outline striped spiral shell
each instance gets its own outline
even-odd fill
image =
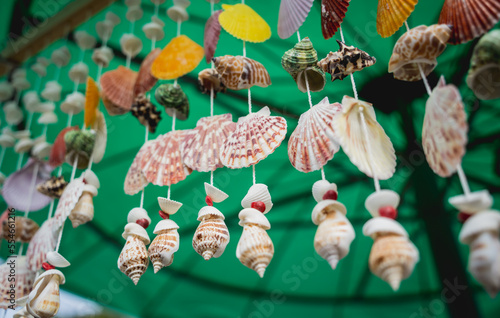
[[[121,271],[125,274],[137,285],[140,278],[146,270],[149,263],[147,251],[144,241],[139,236],[135,235],[128,235],[126,243],[120,254],[118,261],[118,266]]]
[[[262,227],[252,224],[244,226],[243,232],[237,247],[236,254],[241,263],[247,267],[257,272],[261,278],[264,276],[265,271],[271,260],[274,254],[274,246],[268,234]]]
[[[154,273],[157,273],[161,268],[166,267],[172,264],[174,256],[174,253],[178,250],[179,246],[179,235],[176,229],[168,229],[160,231],[151,244],[148,250],[150,259],[153,265],[154,269]]]
[[[230,237],[228,229],[222,217],[212,215],[201,221],[194,235],[192,243],[193,247],[197,253],[201,255],[206,261],[214,257],[216,258],[221,256],[229,242]]]

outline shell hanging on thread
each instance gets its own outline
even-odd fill
[[[125,274],[137,285],[140,278],[146,270],[149,264],[148,253],[145,245],[151,243],[146,230],[136,223],[130,223],[125,226],[125,230],[121,236],[127,240],[121,252],[118,261],[118,268]]]
[[[47,253],[55,250],[58,238],[59,232],[60,227],[57,221],[53,218],[46,220],[32,238],[27,250],[26,255],[27,268],[34,272],[39,270],[42,266],[43,262],[45,262]],[[30,289],[32,285],[31,283]]]
[[[175,115],[177,119],[182,120],[186,120],[189,115],[189,101],[187,95],[183,91],[179,84],[162,84],[156,89],[155,94],[155,98],[160,104],[164,106],[167,114],[172,117]]]
[[[394,78],[404,81],[420,81],[422,78],[419,68],[420,65],[426,77],[432,72],[438,63],[436,58],[442,54],[446,47],[446,44],[451,35],[451,31],[450,27],[444,24],[436,24],[428,27],[424,25],[419,26],[411,29],[405,33],[399,38],[394,47],[389,63],[389,72],[394,74]]]
[[[92,220],[94,215],[93,197],[97,196],[97,185],[93,184],[86,179],[87,184],[84,185],[82,194],[74,208],[68,216],[72,223],[74,229],[75,228]],[[97,177],[91,172],[96,179]]]
[[[151,150],[149,149],[156,143],[152,140],[145,143],[140,149],[134,159],[127,173],[124,184],[124,192],[129,195],[133,195],[139,192],[145,188],[149,182],[142,171],[141,166],[142,157]]]
[[[134,100],[134,87],[137,77],[137,73],[123,66],[119,66],[117,69],[110,71],[104,73],[100,79],[101,89],[101,96],[104,104],[110,116],[126,114],[130,109]]]
[[[216,98],[218,92],[226,92],[226,88],[222,82],[221,75],[214,69],[211,68],[200,71],[198,74],[198,84],[200,91],[201,89],[202,94],[206,94],[210,95],[213,89],[213,97]]]
[[[78,169],[84,169],[88,166],[91,155],[94,147],[96,136],[92,131],[86,130],[69,130],[64,136],[64,140],[66,147],[66,154],[65,158],[69,165],[73,165],[76,159]]]
[[[221,26],[219,22],[219,16],[224,10],[216,10],[210,17],[207,21],[205,25],[204,34],[204,50],[206,63],[210,63],[214,56],[219,39],[221,30]]]
[[[49,158],[49,163],[52,167],[56,167],[64,163],[65,159],[66,151],[66,144],[64,140],[64,137],[67,132],[79,130],[79,126],[74,126],[72,127],[67,127],[60,131],[55,140]]]
[[[179,227],[175,222],[169,219],[165,219],[157,223],[154,232],[157,235],[149,247],[148,252],[149,252],[149,256],[154,267],[154,273],[157,273],[161,268],[169,266],[172,264],[174,258],[174,254],[179,248],[179,235],[177,230]]]
[[[59,201],[53,219],[61,226],[62,226],[75,207],[79,200],[83,192],[85,185],[82,177],[78,177],[80,178],[76,178],[68,184]]]
[[[141,64],[134,86],[133,93],[136,98],[140,94],[144,94],[149,91],[154,87],[158,80],[158,79],[151,74],[151,68],[152,64],[157,57],[161,51],[158,47],[149,53],[144,59]]]
[[[223,4],[222,7],[224,11],[219,15],[219,23],[223,29],[234,37],[243,41],[257,43],[267,41],[271,36],[271,29],[264,19],[251,8],[247,5],[241,3],[233,5]]]
[[[52,198],[60,198],[64,190],[68,183],[65,181],[63,176],[55,177],[57,176],[52,176],[51,178],[44,182],[37,185],[37,191]]]
[[[244,117],[239,118],[235,130],[225,141],[220,150],[220,158],[224,166],[234,169],[243,168],[255,164],[264,159],[273,152],[279,146],[286,136],[287,125],[284,117],[270,116],[270,109],[266,106],[256,113],[252,113]]]
[[[155,133],[156,129],[161,118],[161,112],[157,110],[155,105],[142,93],[137,95],[131,108],[131,114],[138,119],[140,123],[144,126],[148,128],[151,133]]]
[[[323,37],[327,40],[334,36],[344,19],[350,3],[350,0],[322,0],[321,5],[321,21],[322,31]]]
[[[222,82],[226,88],[234,90],[248,89],[253,86],[266,87],[271,85],[271,80],[268,72],[262,64],[249,58],[241,56],[237,56],[225,55],[225,56],[213,58],[213,60],[216,71],[220,74]]]
[[[21,256],[15,255],[6,259],[6,260],[0,267],[0,281],[5,282],[0,285],[0,307],[6,310],[12,305],[10,301],[11,297],[15,297],[17,307],[21,299],[26,299],[33,288],[33,284],[37,274],[35,270],[32,270],[27,267],[27,256]],[[11,289],[11,284],[7,284],[9,277],[12,280],[13,275],[11,274],[11,270],[15,271],[15,287]]]
[[[192,244],[196,252],[208,261],[213,257],[216,258],[220,257],[223,253],[230,239],[229,231],[224,221],[224,215],[217,209],[212,206],[205,206],[199,211],[197,220],[201,222],[200,223],[197,228],[193,237]]]
[[[378,0],[377,19],[377,32],[384,38],[390,37],[401,27],[411,14],[414,10],[418,0]]]
[[[17,242],[21,242],[26,243],[30,242],[33,237],[39,229],[39,227],[37,223],[31,219],[24,217],[16,216],[14,223],[8,222],[8,220],[4,220],[2,223],[2,230],[3,238],[8,241],[13,240]],[[12,229],[14,232],[8,231]],[[12,227],[11,225],[15,225]]]
[[[65,283],[65,277],[59,270],[51,269],[38,276],[35,280],[33,290],[29,295],[28,300],[26,304],[26,308],[29,313],[35,317],[39,317],[48,318],[56,315],[60,306],[60,295],[59,286]]]

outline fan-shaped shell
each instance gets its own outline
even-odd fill
[[[251,224],[244,226],[243,232],[238,243],[236,251],[236,255],[242,264],[251,269],[257,272],[260,277],[263,278],[265,271],[271,260],[274,254],[274,246],[267,232],[260,226]]]
[[[500,231],[500,212],[493,210],[487,210],[473,215],[465,222],[460,232],[459,239],[462,243],[467,244],[471,244],[478,235],[485,232],[490,232],[497,235]]]
[[[87,32],[82,30],[81,31],[77,31],[74,33],[74,37],[76,42],[80,49],[84,50],[88,50],[93,48],[94,47],[96,43],[96,38],[91,35]]]
[[[102,91],[102,98],[108,112],[111,116],[124,114],[130,110],[134,100],[134,87],[137,77],[137,73],[129,69],[119,65],[118,69],[106,72],[102,75],[100,82]]]
[[[115,26],[114,22],[110,20],[106,19],[96,23],[95,28],[96,28],[96,32],[98,36],[102,41],[102,42],[107,43],[110,38],[112,33]]]
[[[59,101],[61,99],[61,95],[62,87],[57,81],[51,81],[47,82],[44,89],[41,93],[41,95],[44,99],[55,102]]]
[[[45,77],[47,74],[47,70],[46,66],[43,65],[39,63],[36,63],[32,65],[31,68],[39,77]]]
[[[17,140],[13,137],[7,134],[1,134],[0,137],[0,146],[5,148],[9,148],[14,146],[16,141]]]
[[[156,41],[159,41],[163,39],[165,34],[163,30],[164,26],[165,26],[164,22],[157,17],[153,16],[150,23],[145,24],[142,28],[143,31],[148,39]]]
[[[227,88],[235,90],[247,89],[255,85],[261,87],[266,87],[272,84],[271,82],[269,74],[265,67],[260,63],[247,57],[226,55],[221,57],[214,58],[214,64],[217,71],[221,76],[222,82]]]
[[[161,118],[161,112],[156,109],[156,107],[150,100],[146,98],[144,94],[140,94],[135,97],[134,102],[131,108],[131,114],[138,119],[141,124],[148,128],[151,133],[155,133],[156,129]]]
[[[269,191],[267,185],[263,184],[253,184],[250,188],[245,196],[241,202],[242,207],[247,209],[252,207],[252,203],[257,202],[263,202],[265,206],[265,210],[260,213],[266,214],[270,211],[273,205]]]
[[[31,219],[24,217],[16,216],[14,223],[8,221],[7,219],[2,222],[2,230],[3,238],[8,241],[13,240],[17,242],[22,242],[26,243],[31,241],[32,238],[35,234],[38,231],[39,227],[37,223]],[[13,228],[14,232],[8,231]]]
[[[46,261],[46,256],[48,252],[54,251],[55,247],[56,247],[60,226],[53,217],[50,219],[46,220],[32,238],[27,250],[26,256],[27,258],[27,266],[30,270],[37,271],[42,267],[42,263]]]
[[[322,0],[321,9],[321,23],[323,36],[325,39],[329,39],[334,36],[344,19],[350,3],[350,0]]]
[[[197,228],[193,237],[192,244],[196,252],[206,260],[213,258],[211,257],[217,258],[222,255],[230,239],[229,231],[224,221],[224,216],[216,208],[209,206],[205,206],[200,210],[198,218],[201,222]],[[214,210],[207,213],[203,210]],[[202,214],[206,214],[203,217]]]
[[[79,84],[85,82],[87,78],[89,73],[89,70],[88,65],[82,62],[78,62],[72,66],[68,74],[70,79],[74,82]]]
[[[87,127],[91,127],[94,123],[96,119],[97,115],[97,109],[99,105],[99,89],[95,81],[91,77],[87,77],[87,81],[85,97],[85,104],[84,125]],[[109,82],[105,79],[105,83]],[[102,84],[102,79],[101,82]]]
[[[67,185],[59,201],[53,218],[58,225],[61,226],[73,210],[78,202],[84,190],[85,184],[81,178],[76,178]]]
[[[226,193],[212,185],[205,182],[204,185],[206,194],[210,197],[213,202],[218,203],[222,202],[223,201],[228,198],[228,195]]]
[[[223,3],[222,7],[224,11],[219,16],[219,20],[220,24],[224,30],[236,38],[244,41],[257,43],[267,41],[271,36],[271,29],[264,19],[251,8],[244,4],[228,5]]]
[[[389,37],[395,33],[404,23],[408,18],[414,10],[418,0],[378,0],[377,21],[377,32],[384,38]]]
[[[66,267],[70,266],[70,264],[62,255],[57,252],[53,251],[47,253],[47,262],[51,265],[55,266],[56,267]]]
[[[158,203],[162,211],[170,215],[176,214],[178,210],[182,207],[182,203],[169,199],[161,197],[158,197]],[[163,227],[159,227],[160,223],[157,225],[157,229],[163,229]]]
[[[142,41],[138,37],[133,34],[127,33],[128,34],[123,34],[121,38],[120,37],[120,42],[121,50],[123,54],[129,57],[134,57],[138,55],[142,49]]]
[[[286,121],[283,117],[271,116],[267,106],[256,113],[252,113],[239,119],[235,130],[226,140],[220,150],[221,158],[221,162],[227,167],[234,169],[246,167],[255,164],[264,159],[273,152],[279,146],[286,136],[286,132],[287,126]]]
[[[220,150],[222,145],[229,136],[236,128],[236,123],[232,122],[232,114],[224,114],[210,117],[204,117],[198,120],[196,127],[192,130],[186,133],[182,144],[184,164],[194,170],[204,172],[213,171],[224,166],[220,160]]]
[[[342,103],[342,112],[340,112],[333,118],[332,123],[336,138],[352,163],[357,166],[359,170],[370,177],[385,180],[389,178],[394,174],[396,165],[396,158],[393,146],[389,138],[376,119],[375,113],[372,104],[346,96],[344,96]]]
[[[143,14],[143,10],[141,9],[140,4],[136,5],[133,5],[128,7],[128,9],[126,13],[126,19],[131,22],[134,22],[142,18]]]
[[[103,46],[102,47],[94,49],[92,56],[92,59],[94,63],[103,67],[103,68],[107,68],[109,66],[109,62],[113,59],[114,55],[112,51],[109,47]]]
[[[140,149],[133,161],[127,173],[124,184],[124,192],[129,195],[133,195],[139,192],[144,189],[149,182],[147,180],[142,172],[140,163],[143,157],[146,153],[150,151],[150,148],[154,145],[154,141],[147,141]]]
[[[51,150],[49,161],[49,164],[54,167],[56,167],[64,163],[66,152],[66,144],[64,141],[64,137],[67,132],[74,130],[79,130],[78,126],[74,126],[72,127],[68,127],[62,130],[61,131],[54,142],[53,146]]]
[[[203,48],[185,35],[181,35],[172,39],[166,47],[161,52],[154,61],[151,67],[151,73],[155,78],[166,80],[175,79],[184,75],[190,72],[196,68],[203,58],[204,52]]]
[[[339,145],[335,139],[335,135],[331,124],[334,115],[342,110],[342,105],[338,103],[330,104],[326,96],[322,101],[301,115],[297,126],[291,135],[288,144],[288,156],[291,163],[297,170],[304,172],[309,172],[317,170],[324,166],[333,156],[339,149]]]
[[[63,46],[58,49],[54,50],[51,55],[51,59],[53,63],[59,67],[63,67],[67,65],[71,59],[71,55],[69,49],[65,46]]]
[[[10,125],[15,126],[19,124],[24,118],[24,115],[21,109],[16,103],[17,102],[10,101],[12,102],[8,102],[3,106],[3,110],[5,114],[5,121]]]
[[[44,125],[53,124],[57,123],[58,117],[57,119],[57,115],[53,112],[52,111],[48,112],[43,112],[37,120],[38,124]]]
[[[77,91],[78,92],[74,92],[67,95],[66,96],[65,100],[61,103],[60,107],[61,111],[67,114],[78,114],[84,109],[86,100],[84,95],[81,93]]]
[[[190,0],[175,0],[173,1],[174,5],[167,10],[167,14],[169,18],[173,21],[177,23],[179,22],[183,22],[188,20],[189,16],[186,9],[190,4]]]
[[[140,94],[144,94],[153,88],[157,82],[157,78],[154,77],[151,73],[151,66],[154,61],[160,53],[162,51],[158,48],[151,51],[146,57],[141,64],[139,72],[138,72],[136,81],[134,85],[134,97]]]
[[[473,277],[483,286],[490,296],[493,299],[500,290],[500,257],[498,257],[500,250],[500,242],[498,238],[498,233],[486,232],[482,232],[470,243],[470,250],[468,268]]]
[[[210,62],[214,56],[219,39],[221,30],[221,26],[219,22],[219,16],[223,10],[216,10],[207,21],[205,25],[204,36],[204,50],[206,62],[210,64]]]
[[[313,4],[313,0],[282,0],[280,4],[279,16],[278,23],[278,34],[281,39],[286,39],[293,35],[300,27],[303,24],[309,13]]]
[[[32,290],[36,275],[36,271],[32,270],[27,267],[27,256],[18,256],[16,257],[8,258],[0,267],[0,280],[3,284],[0,284],[0,308],[7,310],[12,304],[10,301],[11,297],[15,297],[15,300],[18,301],[24,297],[27,297]],[[10,272],[15,271],[15,284],[12,280],[13,275]],[[11,283],[16,286],[14,288],[14,294],[11,290]]]

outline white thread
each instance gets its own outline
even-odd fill
[[[80,51],[80,55],[79,59],[81,63],[84,59],[85,54],[85,50],[81,49]]]
[[[255,163],[252,167],[253,185],[254,184],[255,186],[256,182],[256,172]]]
[[[18,160],[16,168],[16,170],[20,170],[21,168],[24,156],[24,153],[22,153],[18,155]]]
[[[373,158],[371,147],[369,141],[369,136],[367,127],[363,111],[363,107],[359,107],[359,113],[365,139],[367,147],[367,151],[370,158]],[[380,191],[380,185],[379,181],[377,177],[375,177],[375,172],[373,167],[369,161],[369,165],[372,171],[375,188],[377,192]]]
[[[50,203],[48,217],[47,219],[49,219],[52,217],[53,207],[54,209],[54,204],[55,200],[53,198]]]
[[[407,21],[405,19],[405,24],[407,31],[410,31],[410,29]]]
[[[243,41],[243,56],[246,57],[246,43],[247,42]]]
[[[24,216],[27,217],[30,211],[32,200],[33,195],[36,184],[36,179],[39,169],[39,165],[40,164],[36,163],[33,171],[32,178],[30,185],[28,197],[27,211],[26,209],[25,212]]]
[[[211,0],[210,2],[211,8],[210,6],[211,11],[211,15],[213,15],[214,11],[214,0]]]
[[[300,33],[298,29],[297,32],[298,42],[302,41],[301,40]]]
[[[92,151],[92,154],[91,154],[88,166],[88,170],[91,170],[93,162],[93,158],[94,154]]]
[[[172,122],[172,131],[175,131],[176,117],[176,112],[178,111],[174,110],[173,112],[173,116],[171,117],[173,117]]]
[[[210,182],[211,185],[213,185],[214,174],[212,170],[210,173],[211,173]]]
[[[417,63],[422,79],[424,83],[424,85],[429,96],[431,95],[432,91],[429,84],[426,76],[420,64],[421,63]]]
[[[168,186],[168,190],[167,199],[170,199],[171,193],[171,186]]]
[[[78,160],[78,156],[76,156],[74,160],[71,176],[70,181],[73,181],[75,176]]]
[[[144,198],[145,193],[145,189],[144,187],[141,193],[140,207],[143,208]],[[149,130],[149,125],[146,125],[145,130],[145,144],[148,140]],[[150,97],[149,95],[148,98]]]
[[[66,127],[70,127],[72,123],[73,114],[71,111],[68,115],[67,123]]]
[[[308,72],[304,72],[305,82],[306,80],[306,86],[308,97],[308,99],[310,107],[311,108],[313,107],[311,94],[308,80],[307,73]],[[297,29],[297,34],[298,42],[302,41],[301,40],[300,33]]]
[[[130,68],[131,60],[131,55],[127,55],[126,62],[126,68]]]
[[[98,68],[97,81],[97,85],[101,86],[100,85],[100,80],[102,73],[103,68],[103,64],[101,63],[99,63]]]
[[[159,4],[157,3],[155,3],[154,15],[158,17],[159,9]]]
[[[470,194],[470,190],[468,182],[465,174],[462,168],[461,164],[460,163],[457,167],[457,172],[459,176],[460,182],[464,192],[465,196],[469,196]]]
[[[323,166],[321,169],[321,172],[322,180],[326,180],[324,168]]]
[[[55,251],[57,253],[59,250],[60,245],[62,237],[64,227],[65,223],[63,223],[60,230],[57,243]]]
[[[46,123],[43,128],[42,135],[46,138],[48,127],[48,126]]]
[[[34,113],[33,112],[29,112],[28,114],[28,118],[26,126],[26,130],[30,130],[31,126]]]
[[[62,165],[61,165],[58,170],[58,176],[59,178],[62,174]]]
[[[41,82],[42,79],[40,75],[39,77],[38,75],[37,80],[35,87],[35,90],[38,92],[40,90]],[[17,104],[19,101],[18,99]]]
[[[135,21],[132,21],[130,24],[130,32],[128,33],[134,34],[135,28]]]
[[[151,46],[151,50],[154,50],[156,46],[156,37],[153,37]]]
[[[59,67],[58,65],[56,72],[55,81],[58,82],[60,77],[61,69],[60,65]]]
[[[248,100],[249,114],[253,113],[252,112],[251,97],[251,92],[249,87],[248,92]]]
[[[0,155],[0,169],[1,167],[2,166],[6,151],[6,147],[2,147],[2,149]]]
[[[181,32],[181,23],[182,23],[180,19],[177,21],[177,36],[180,36]]]
[[[213,107],[214,109],[214,92],[213,87],[211,87],[210,98],[210,116],[214,116]]]
[[[143,187],[143,190],[141,192],[140,207],[141,208],[143,208],[144,198],[145,193],[145,189]]]
[[[357,100],[359,99],[357,90],[356,85],[353,74],[351,72],[350,77],[354,94],[354,98]],[[345,44],[345,39],[343,33],[342,27],[340,27],[340,33],[342,42]]]

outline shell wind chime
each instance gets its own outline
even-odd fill
[[[149,264],[148,253],[146,245],[150,243],[149,237],[145,229],[144,224],[137,224],[138,220],[132,221],[136,218],[131,216],[129,212],[130,222],[125,227],[122,237],[126,240],[126,242],[120,254],[118,261],[118,268],[133,281],[136,286],[140,278],[145,272]],[[141,220],[147,217],[147,212],[145,216],[141,216]]]

